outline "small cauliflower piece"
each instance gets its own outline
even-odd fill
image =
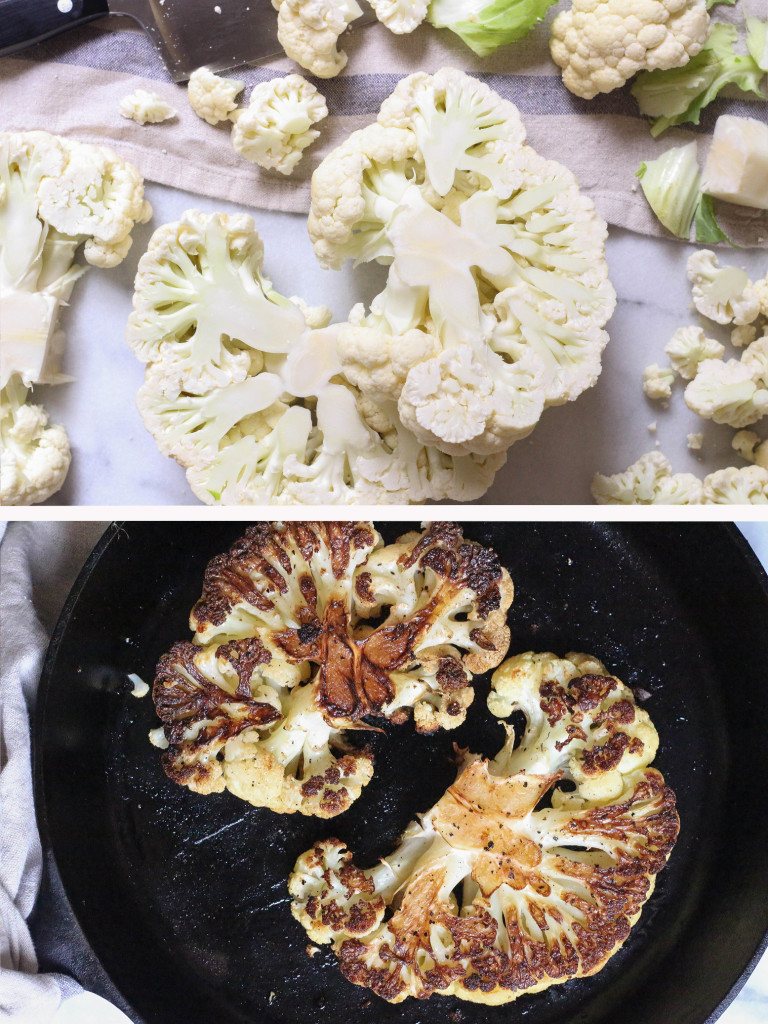
[[[757,465],[744,468],[730,467],[708,475],[704,480],[704,502],[710,504],[768,504],[768,469]]]
[[[693,253],[687,261],[687,275],[692,287],[692,294],[695,307],[702,315],[720,324],[746,325],[755,321],[760,313],[760,298],[744,270],[734,266],[720,267],[716,255],[713,251],[705,249]]]
[[[647,397],[654,400],[659,400],[671,397],[671,391],[676,375],[674,367],[662,367],[657,364],[652,364],[643,369],[643,390]]]
[[[595,474],[591,487],[592,495],[598,504],[648,505],[653,504],[701,504],[702,484],[698,478],[690,474],[673,474],[669,460],[660,451],[653,451],[643,455],[624,472],[610,476]]]
[[[686,435],[687,445],[690,450],[697,451],[701,451],[703,444],[703,433],[690,433]]]
[[[702,176],[702,191],[716,198],[738,205],[768,210],[768,125],[754,118],[723,115],[718,118]]]
[[[349,745],[347,733],[371,728],[363,719],[378,717],[400,724],[413,712],[416,730],[427,733],[460,725],[472,700],[472,674],[497,666],[510,643],[505,614],[513,598],[513,584],[492,551],[465,539],[455,524],[439,523],[387,546],[370,523],[259,523],[228,551],[208,563],[201,597],[190,615],[194,641],[177,643],[159,661],[152,695],[168,743],[161,760],[168,777],[200,793],[228,790],[250,803],[284,813],[297,812],[331,818],[351,805],[373,775],[372,755]]]
[[[673,370],[686,380],[690,380],[695,377],[700,363],[706,359],[721,359],[725,352],[724,346],[714,339],[706,338],[703,328],[691,326],[677,329],[671,339],[665,347],[665,352],[669,357]]]
[[[290,74],[258,85],[253,89],[248,107],[242,108],[233,116],[232,141],[234,150],[265,169],[275,169],[286,175],[291,174],[300,160],[304,150],[319,136],[319,131],[311,126],[327,116],[328,110],[324,99],[315,87],[298,74]]]
[[[14,375],[0,393],[0,506],[26,506],[44,501],[60,489],[67,475],[71,459],[69,442],[65,429],[58,425],[49,425],[47,413],[42,406],[26,404],[28,392],[18,375]]]
[[[120,101],[119,111],[122,116],[132,120],[141,125],[149,123],[159,123],[171,119],[177,115],[177,111],[158,94],[139,88]]]
[[[393,1003],[439,994],[491,1005],[507,1003],[523,994],[598,972],[625,942],[674,846],[679,830],[674,794],[651,764],[659,738],[646,712],[636,706],[632,692],[589,655],[527,654],[511,659],[494,673],[489,708],[497,717],[521,712],[527,722],[520,736],[510,724],[503,748],[491,762],[463,750],[457,779],[432,808],[408,826],[397,848],[372,869],[359,869],[341,840],[325,839],[300,856],[289,879],[292,913],[316,943],[331,943],[344,977]],[[551,806],[537,808],[548,796]]]
[[[685,401],[689,408],[705,419],[739,428],[750,425],[768,413],[768,391],[756,381],[753,367],[736,360],[705,359],[699,364],[696,375],[686,388],[684,394]]]
[[[336,47],[339,37],[353,21],[362,16],[363,12],[356,0],[272,0],[272,5],[278,12],[278,38],[287,56],[318,78],[330,78],[338,75],[347,63],[347,55]]]
[[[709,33],[710,21],[705,0],[598,0],[573,0],[571,8],[560,13],[552,23],[550,47],[553,60],[563,71],[563,82],[572,93],[587,99],[620,88],[639,71],[682,67],[701,50]]]
[[[187,92],[189,101],[193,111],[210,125],[215,125],[228,118],[237,108],[237,97],[245,87],[245,82],[238,80],[222,78],[207,68],[200,68],[193,72],[189,80]]]
[[[369,0],[371,6],[379,21],[395,34],[408,34],[412,32],[424,21],[431,0]]]
[[[768,332],[762,337],[753,341],[746,347],[741,356],[741,363],[750,370],[755,381],[759,384],[768,387]]]
[[[752,325],[742,325],[732,329],[730,333],[730,339],[731,345],[737,348],[748,346],[757,338],[757,328]]]
[[[768,470],[768,444],[757,434],[753,431],[747,430],[739,430],[732,439],[732,448],[748,461]]]

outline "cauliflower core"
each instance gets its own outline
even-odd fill
[[[178,643],[158,663],[153,695],[168,746],[161,759],[170,778],[202,794],[227,789],[256,806],[328,817],[345,811],[372,776],[372,755],[349,747],[347,731],[371,728],[363,719],[379,716],[402,724],[412,711],[417,731],[427,733],[460,725],[472,700],[472,675],[498,665],[510,642],[505,617],[514,593],[510,579],[493,552],[465,539],[455,524],[435,523],[421,534],[409,533],[387,547],[370,523],[300,523],[260,523],[207,567],[202,596],[191,613],[194,641]]]
[[[488,708],[500,718],[521,711],[527,722],[518,746],[511,726],[501,752],[490,762],[465,751],[457,779],[435,806],[407,828],[400,846],[372,870],[358,870],[344,844],[334,838],[319,843],[298,859],[289,881],[293,912],[314,942],[332,942],[345,978],[392,1002],[436,993],[488,1004],[501,1004],[572,978],[595,974],[624,943],[674,845],[680,827],[673,794],[658,771],[648,767],[657,750],[657,734],[646,712],[636,707],[632,692],[589,655],[524,654],[510,659],[495,672]],[[552,806],[539,807],[547,795]]]
[[[586,99],[591,99],[599,93],[608,93],[622,86],[639,71],[682,67],[701,50],[708,37],[710,21],[705,0],[573,0],[571,9],[560,13],[552,24],[550,47],[553,60],[563,71],[563,82],[570,91]]]
[[[452,67],[433,74],[418,73],[403,79],[382,106],[376,123],[356,132],[325,158],[313,175],[309,231],[321,264],[339,269],[347,259],[388,265],[387,285],[366,310],[354,307],[348,327],[339,329],[338,352],[343,373],[369,400],[390,405],[419,442],[454,456],[499,454],[532,431],[545,406],[565,403],[596,382],[607,335],[602,329],[616,305],[604,256],[606,229],[570,172],[524,145],[525,133],[517,109],[480,82]]]

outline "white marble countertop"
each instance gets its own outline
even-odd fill
[[[575,402],[546,411],[532,436],[510,448],[508,460],[483,502],[501,504],[590,504],[589,485],[594,472],[617,473],[657,444],[672,461],[674,470],[703,474],[740,461],[730,449],[731,429],[701,420],[685,406],[679,384],[667,410],[642,393],[642,371],[648,363],[666,363],[663,348],[676,328],[701,322],[692,305],[684,264],[693,247],[673,241],[648,238],[613,228],[607,245],[611,276],[619,297],[599,383]],[[37,389],[53,421],[65,424],[73,447],[73,464],[63,490],[48,502],[53,505],[197,505],[180,466],[160,454],[137,413],[134,399],[145,372],[122,338],[131,306],[133,275],[153,229],[190,208],[233,211],[238,207],[149,183],[146,190],[156,212],[153,222],[136,230],[133,250],[121,266],[111,271],[91,270],[76,286],[71,307],[63,312],[62,323],[69,337],[63,369],[77,379],[72,384]],[[322,270],[314,259],[303,215],[251,210],[266,247],[265,268],[280,293],[299,294],[311,303],[329,305],[337,318],[344,318],[355,300],[372,297],[381,287],[386,268],[370,266],[336,272]],[[743,265],[753,278],[766,274],[766,251],[722,250],[721,261]],[[686,434],[702,431],[705,441],[700,454],[688,450]],[[708,334],[727,342],[727,331],[707,322]]]

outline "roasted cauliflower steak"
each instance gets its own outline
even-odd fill
[[[458,777],[433,807],[408,827],[398,848],[371,870],[358,868],[345,844],[335,838],[322,841],[300,856],[288,881],[293,913],[315,943],[332,943],[344,977],[392,1002],[438,994],[494,1005],[600,970],[625,942],[674,846],[679,828],[674,794],[651,763],[657,748],[657,734],[646,712],[635,704],[633,693],[593,657],[571,653],[565,658],[529,652],[509,659],[494,673],[488,707],[498,718],[522,711],[527,724],[518,740],[511,724],[501,752],[491,761],[461,750]]]
[[[348,732],[377,728],[368,719],[385,719],[400,725],[413,713],[415,728],[424,734],[461,725],[473,697],[472,676],[496,667],[504,657],[510,640],[505,616],[513,598],[513,584],[493,551],[466,539],[456,524],[434,523],[387,546],[371,523],[269,522],[253,525],[227,552],[212,559],[205,573],[202,595],[191,612],[192,640],[175,644],[159,661],[152,694],[168,746],[161,761],[171,779],[201,794],[228,790],[250,803],[279,811],[331,817],[347,809],[373,775],[372,753],[349,744]]]

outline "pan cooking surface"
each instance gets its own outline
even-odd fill
[[[38,811],[44,839],[51,847],[69,900],[91,947],[138,1020],[152,1024],[274,1022],[379,1024],[383,1022],[488,1024],[519,1019],[533,1024],[704,1024],[737,982],[768,930],[768,804],[766,670],[768,659],[768,600],[764,575],[735,529],[719,525],[465,524],[466,536],[494,547],[513,578],[517,595],[510,611],[511,655],[528,649],[593,653],[629,685],[648,692],[642,701],[661,735],[656,766],[676,791],[682,824],[680,839],[638,924],[621,950],[600,973],[494,1009],[439,996],[392,1006],[343,979],[328,948],[308,957],[306,933],[290,914],[286,881],[296,857],[317,839],[337,835],[367,864],[389,851],[412,816],[430,807],[456,775],[450,760],[453,742],[492,756],[502,744],[501,728],[484,708],[490,677],[479,677],[467,722],[455,732],[419,737],[410,723],[373,735],[376,775],[347,813],[328,821],[255,809],[227,793],[201,797],[167,780],[146,734],[158,724],[150,698],[133,699],[125,673],[135,672],[151,683],[156,660],[174,641],[189,638],[187,617],[201,589],[204,564],[242,534],[242,524],[148,523],[114,527],[106,533],[78,581],[54,636],[41,684],[36,760]],[[407,524],[377,524],[387,541],[406,531]]]

